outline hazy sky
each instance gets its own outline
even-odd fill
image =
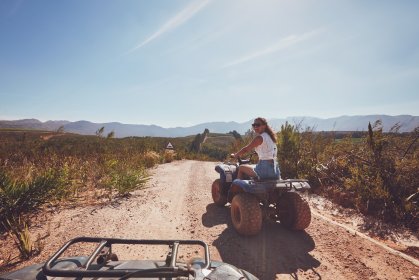
[[[246,121],[257,116],[272,118],[295,116],[333,117],[343,115],[387,114],[391,115],[406,114],[419,115],[419,1],[325,0],[259,0],[145,1],[78,0],[60,1],[0,0],[0,119],[37,118],[41,120],[88,120],[96,122],[118,121],[125,123],[158,124],[166,127],[190,125],[208,121]]]

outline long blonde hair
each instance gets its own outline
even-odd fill
[[[266,119],[261,117],[258,117],[254,120],[260,122],[264,125],[266,126],[265,131],[270,137],[274,143],[277,143],[277,138],[275,133],[271,127],[268,124]]]

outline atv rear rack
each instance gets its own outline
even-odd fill
[[[285,180],[278,180],[276,184],[276,187],[279,188],[284,188],[290,190],[292,190],[292,188],[295,188],[295,190],[300,191],[308,190],[311,188],[308,182],[308,180],[304,179],[287,179]]]
[[[46,276],[65,277],[75,277],[79,278],[88,277],[120,277],[123,279],[127,279],[131,277],[168,277],[187,276],[194,272],[185,266],[180,266],[176,263],[179,245],[198,245],[203,247],[205,252],[205,259],[202,269],[208,269],[210,262],[209,250],[208,246],[205,242],[198,240],[151,240],[129,239],[103,238],[97,237],[79,237],[69,241],[65,244],[47,261],[43,267],[43,271]],[[101,253],[105,251],[109,257],[112,253],[112,244],[149,245],[168,245],[171,250],[166,259],[166,265],[161,267],[148,269],[125,269],[97,270],[92,270],[92,264],[94,260],[101,256]],[[62,269],[55,269],[54,266],[61,260],[57,259],[72,245],[80,242],[87,243],[98,243],[98,245],[84,263],[80,265],[75,269],[66,270]]]
[[[304,179],[263,179],[261,180],[241,180],[248,182],[248,184],[252,186],[253,187],[256,185],[262,185],[271,184],[273,187],[281,189],[288,191],[290,191],[294,188],[297,191],[301,191],[308,190],[311,188],[308,182],[308,180]]]

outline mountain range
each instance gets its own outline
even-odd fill
[[[36,119],[25,119],[21,120],[0,120],[0,128],[36,129],[41,130],[56,131],[61,127],[64,131],[69,132],[86,135],[93,135],[102,127],[104,127],[104,135],[114,130],[116,137],[141,136],[170,137],[178,137],[192,135],[203,132],[207,128],[210,132],[219,133],[226,133],[235,130],[241,134],[243,134],[251,128],[251,124],[253,120],[241,123],[232,121],[228,122],[209,122],[187,127],[182,127],[166,128],[155,125],[131,124],[125,124],[117,122],[101,123],[95,123],[83,120],[74,122],[66,121],[50,121],[42,122]],[[419,126],[419,116],[405,115],[392,116],[386,115],[367,115],[363,116],[343,116],[324,119],[312,117],[290,117],[282,119],[275,118],[267,120],[274,130],[278,131],[285,122],[295,125],[299,125],[303,129],[309,127],[317,131],[366,131],[369,123],[373,124],[376,120],[382,120],[383,131],[387,132],[395,125],[401,125],[399,132],[408,132],[412,131]]]

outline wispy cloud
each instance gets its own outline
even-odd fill
[[[261,57],[266,56],[279,51],[290,47],[299,43],[307,40],[313,37],[321,32],[320,28],[319,30],[316,30],[298,35],[291,35],[284,38],[280,40],[274,44],[265,48],[255,51],[237,59],[227,63],[222,66],[222,68],[226,68],[230,67],[256,59]]]
[[[170,31],[178,27],[186,22],[190,19],[197,13],[209,4],[211,0],[204,0],[200,1],[195,1],[190,4],[177,14],[166,22],[154,33],[139,44],[127,52],[128,53],[135,51],[149,43],[159,37],[165,33]]]

